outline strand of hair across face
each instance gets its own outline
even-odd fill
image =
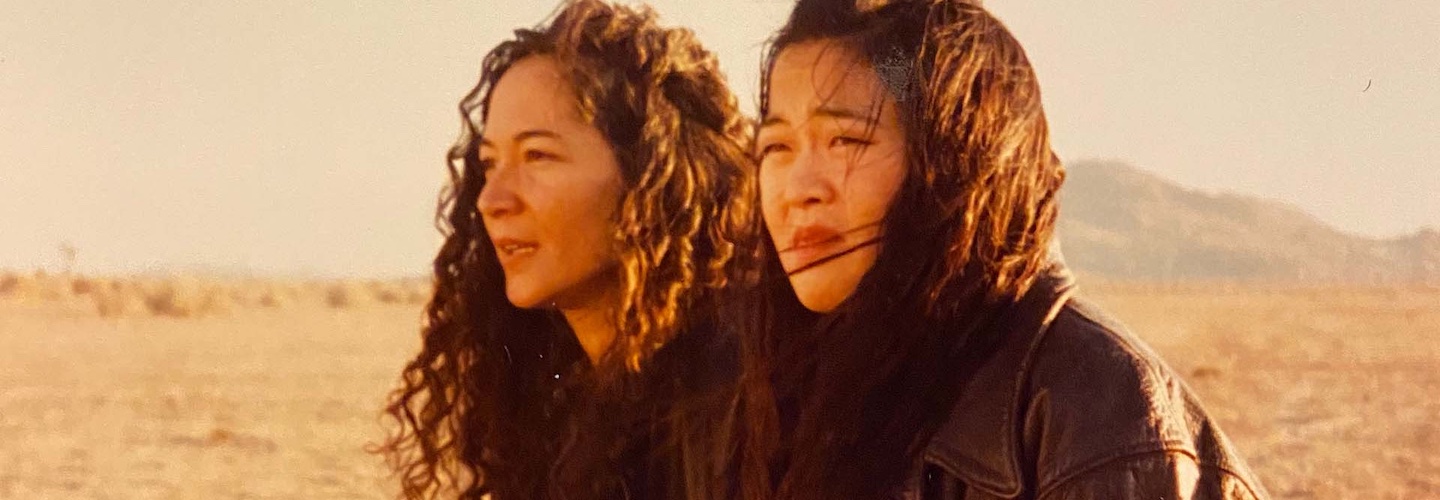
[[[856,226],[849,229],[837,237],[837,238],[873,227],[879,226],[882,222],[878,220],[876,221]],[[777,252],[780,253],[791,251],[804,245],[794,245],[781,249],[777,248]]]
[[[787,277],[795,275],[802,272],[837,259],[866,247],[879,244],[882,237],[876,236],[845,249],[816,260],[786,273]]]
[[[873,237],[857,243],[849,247],[816,260],[801,266],[798,268],[787,272],[786,276],[792,276],[840,258],[867,247],[881,243],[882,236],[877,235]],[[881,225],[881,221],[877,221],[856,226],[845,231],[841,236],[845,234],[852,234],[867,229]],[[797,246],[792,246],[785,249],[777,250],[777,253],[782,253],[799,247]]]

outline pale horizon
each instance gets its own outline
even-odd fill
[[[59,244],[68,242],[78,249],[78,271],[99,274],[201,270],[325,276],[407,276],[426,272],[440,238],[432,225],[436,196],[444,180],[443,154],[458,130],[455,102],[475,83],[480,57],[513,29],[536,24],[554,9],[552,1],[520,8],[492,1],[304,5],[192,5],[169,0],[129,5],[54,4],[27,0],[0,6],[0,16],[12,21],[0,37],[0,270],[60,269]],[[1192,188],[1268,198],[1288,203],[1347,233],[1385,239],[1440,225],[1440,91],[1440,2],[1213,2],[1186,4],[989,0],[985,4],[1013,30],[1038,70],[1056,151],[1065,160],[1118,159]],[[651,1],[665,24],[690,27],[719,57],[744,108],[752,112],[761,45],[789,11],[790,1],[738,0],[730,2]]]

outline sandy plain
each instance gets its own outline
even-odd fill
[[[43,280],[0,276],[0,499],[389,498],[395,491],[380,460],[363,449],[384,435],[378,410],[404,362],[418,345],[421,300],[414,283],[250,284],[179,293],[197,286],[171,287],[168,293],[134,292],[119,305],[102,291],[124,289],[124,280],[88,280],[87,286],[53,276]],[[1101,304],[1152,345],[1193,387],[1276,499],[1440,499],[1440,399],[1440,289],[1246,286],[1161,286],[1106,283],[1082,288],[1084,295]]]

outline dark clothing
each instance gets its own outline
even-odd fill
[[[739,369],[737,338],[731,332],[711,326],[716,322],[707,322],[686,330],[657,351],[641,374],[643,384],[631,397],[626,410],[600,418],[615,418],[628,413],[635,420],[629,424],[629,440],[627,448],[619,455],[617,466],[621,469],[624,483],[622,491],[609,491],[595,498],[623,498],[632,500],[685,498],[687,488],[708,488],[711,483],[688,472],[709,465],[720,446],[715,430],[722,425]]]
[[[1094,306],[1073,298],[1073,279],[1063,266],[1056,263],[1006,315],[1001,324],[1008,331],[999,346],[964,386],[952,413],[925,450],[923,464],[907,484],[903,499],[1148,499],[1263,499],[1269,497],[1188,387],[1146,345]]]

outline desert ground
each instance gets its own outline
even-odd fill
[[[85,278],[0,272],[0,499],[389,498],[396,492],[380,460],[364,450],[385,435],[379,409],[407,357],[416,349],[425,285],[413,281],[299,282],[247,280],[221,283],[193,278]],[[1275,498],[1440,499],[1440,401],[1440,289],[1122,284],[1082,285],[1083,294],[1107,308],[1156,349],[1197,392]]]

